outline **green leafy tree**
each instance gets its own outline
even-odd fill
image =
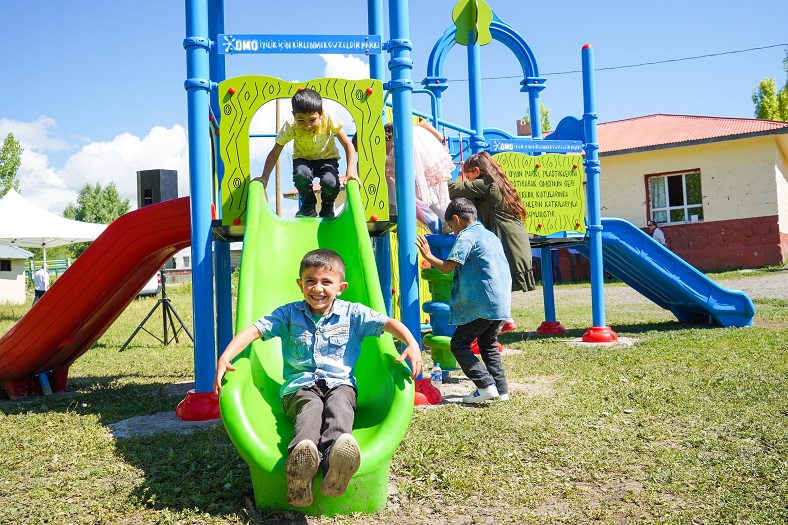
[[[130,210],[130,199],[122,200],[113,181],[103,188],[99,182],[94,185],[86,184],[79,192],[76,203],[68,203],[63,212],[63,216],[70,219],[89,223],[108,224]],[[75,258],[87,248],[88,243],[77,243],[69,246],[71,255]]]
[[[0,149],[0,197],[4,196],[10,189],[14,189],[15,191],[19,191],[19,181],[17,175],[21,162],[21,157],[23,149],[15,138],[13,133],[9,133],[5,138]]]
[[[540,103],[540,119],[542,131],[543,134],[549,132],[551,129],[551,123],[550,119],[549,110],[543,103]],[[522,119],[526,124],[530,124],[530,112],[528,109]]]
[[[788,122],[788,50],[786,50],[786,54],[783,60],[783,66],[786,73],[786,83],[783,88],[778,91],[776,82],[774,78],[764,78],[759,84],[758,88],[753,90],[752,99],[755,106],[754,114],[756,118],[761,119]]]

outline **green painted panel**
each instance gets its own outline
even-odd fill
[[[583,184],[583,169],[582,156],[578,155],[548,154],[532,156],[516,152],[506,152],[493,155],[494,160],[499,163],[518,192],[527,210],[526,228],[529,233],[543,236],[562,231],[572,231],[585,234],[585,198]]]
[[[385,144],[382,119],[384,94],[381,81],[372,79],[352,80],[333,78],[324,78],[294,83],[271,77],[250,75],[231,78],[220,83],[219,89],[222,111],[220,130],[221,143],[219,148],[225,169],[224,179],[222,183],[222,217],[224,225],[232,225],[236,219],[244,225],[248,219],[246,206],[250,182],[249,139],[249,128],[255,113],[266,103],[279,98],[291,98],[299,88],[306,87],[317,91],[323,98],[335,101],[346,108],[355,122],[358,138],[358,171],[362,184],[362,199],[365,216],[368,220],[374,214],[378,221],[389,221],[387,186],[385,182]]]

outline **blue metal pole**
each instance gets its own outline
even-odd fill
[[[368,30],[369,34],[383,36],[384,28],[383,0],[368,0]],[[372,78],[383,81],[385,74],[384,54],[380,53],[369,55],[370,73]]]
[[[444,77],[437,77],[427,76],[422,82],[426,89],[433,93],[433,116],[435,120],[434,125],[439,131],[443,131],[444,124],[442,120],[442,92],[448,88],[447,82],[449,81]],[[424,116],[423,114],[419,116]]]
[[[469,31],[469,42],[473,42],[467,46],[469,82],[470,124],[474,132],[470,137],[470,144],[472,153],[477,153],[485,149],[487,145],[484,138],[483,131],[483,127],[481,95],[481,70],[480,47],[476,40],[473,31]]]
[[[592,301],[592,314],[593,328],[605,328],[603,257],[602,250],[601,204],[599,182],[600,165],[598,156],[597,127],[596,123],[597,117],[595,105],[594,62],[593,47],[587,43],[582,49],[582,70],[584,113],[583,117],[585,158],[584,163],[587,182],[588,216],[588,233],[590,245],[590,270]],[[607,334],[602,338],[606,339],[611,336]]]
[[[409,36],[409,16],[407,0],[390,0],[389,5],[390,34],[391,38],[387,46],[391,56],[388,64],[391,76],[388,89],[392,91],[393,109],[394,142],[396,189],[398,212],[398,265],[400,280],[400,296],[401,320],[414,335],[420,333],[420,316],[416,235],[415,181],[413,171],[413,140],[411,116],[413,84],[411,80],[412,61],[410,57],[412,46]]]
[[[389,233],[385,232],[377,237],[374,244],[376,264],[382,293],[387,315],[392,316],[392,279],[391,256],[391,242]],[[383,35],[384,31],[383,0],[368,0],[368,30],[369,34]],[[383,54],[369,54],[370,74],[371,78],[385,81],[385,66]],[[388,199],[395,199],[396,195],[390,195]]]
[[[216,294],[216,329],[218,353],[222,352],[229,343],[233,335],[232,318],[232,303],[230,253],[230,243],[221,241],[213,243],[215,272],[214,279]],[[224,33],[224,0],[209,0],[209,38],[216,43],[218,34]],[[218,83],[226,79],[225,64],[225,56],[218,53],[215,48],[209,55],[209,61],[210,79]],[[215,194],[217,217],[221,218],[221,192],[224,169],[221,159],[217,154],[216,163],[217,188]],[[212,112],[216,119],[221,115],[217,90],[212,90],[210,96]],[[215,140],[221,140],[223,137],[217,136]]]
[[[529,115],[531,123],[531,134],[532,138],[542,138],[539,93],[538,89],[530,89],[528,93],[529,99]]]
[[[554,283],[552,263],[552,255],[549,246],[544,248],[540,248],[541,276],[543,287],[543,299],[545,314],[545,321],[549,323],[556,323],[556,314],[554,294]]]
[[[191,210],[191,236],[193,299],[195,392],[211,392],[216,367],[211,252],[211,217],[210,213],[211,195],[209,116],[209,94],[212,87],[209,77],[208,0],[186,0],[186,38],[183,45],[186,51],[187,75],[185,86],[187,93]]]

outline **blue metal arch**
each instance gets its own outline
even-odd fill
[[[538,66],[533,53],[528,44],[516,30],[501,20],[494,14],[490,29],[493,39],[503,44],[510,49],[518,60],[522,69],[524,80],[535,77],[539,77]],[[441,78],[446,57],[451,49],[456,43],[455,37],[456,31],[456,26],[450,26],[436,43],[430,55],[427,70],[428,78]]]
[[[539,76],[538,65],[531,49],[519,33],[509,25],[504,22],[493,12],[493,20],[490,26],[491,35],[493,39],[505,45],[515,56],[519,61],[523,74],[520,91],[528,94],[533,138],[542,138],[541,130],[539,94],[545,87],[545,79]],[[453,24],[444,33],[435,44],[430,55],[427,68],[427,75],[421,83],[428,89],[434,92],[438,101],[437,113],[440,117],[441,109],[440,99],[442,91],[448,88],[447,78],[443,76],[444,63],[449,52],[456,43],[455,37],[457,29]],[[469,64],[469,79],[480,73]],[[481,138],[477,136],[477,142],[484,143]],[[473,100],[471,104],[473,109]]]

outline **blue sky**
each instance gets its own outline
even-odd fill
[[[179,170],[181,194],[187,194],[185,60],[185,4],[183,0],[143,0],[131,2],[39,0],[35,2],[2,1],[3,38],[0,42],[0,136],[13,131],[25,148],[20,175],[22,194],[42,207],[59,213],[85,183],[115,181],[122,195],[136,203],[136,170],[159,168]],[[692,60],[677,59],[785,44],[788,38],[783,30],[788,11],[787,0],[764,0],[752,4],[723,0],[665,1],[645,3],[615,0],[599,2],[563,1],[490,0],[498,16],[518,30],[535,54],[541,75],[548,78],[540,99],[550,110],[553,126],[565,115],[583,115],[581,77],[579,71],[582,45],[589,43],[595,47],[597,108],[601,123],[657,113],[752,118],[752,91],[764,77],[774,77],[780,87],[786,81],[782,65],[784,46]],[[225,0],[225,25],[227,33],[358,34],[366,33],[366,2],[362,0],[327,2],[300,0],[297,13],[287,13],[288,4],[254,0]],[[526,96],[518,91],[522,73],[516,60],[503,45],[494,42],[482,49],[482,103],[485,125],[515,132],[515,121],[525,113]],[[363,77],[366,57],[299,55],[250,55],[227,57],[227,75],[262,74],[293,80],[330,76]],[[421,81],[432,46],[450,24],[454,0],[410,1],[410,34],[413,44],[414,80]],[[444,96],[444,116],[468,127],[467,75],[465,49],[455,45],[445,66],[450,85]],[[255,118],[255,130],[273,130],[272,111],[265,111]],[[261,141],[252,153],[253,170],[258,170],[269,146]],[[669,60],[674,62],[610,70],[606,68]],[[417,94],[413,106],[426,111],[429,101]]]

